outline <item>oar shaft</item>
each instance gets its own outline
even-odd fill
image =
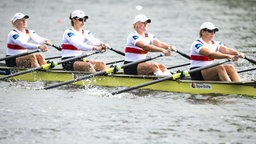
[[[136,89],[150,85],[152,85],[160,82],[163,81],[167,80],[172,79],[172,76],[167,76],[169,77],[165,77],[161,79],[153,81],[149,83],[146,83],[132,87],[125,89],[117,91],[110,93],[113,95],[118,94],[132,90]]]
[[[86,57],[99,53],[99,51],[96,51],[92,53],[79,56],[73,57],[63,60],[57,63],[60,64],[73,60],[82,58]]]
[[[176,52],[184,57],[188,59],[190,59],[190,56],[177,50],[174,51]]]
[[[79,77],[79,78],[68,81],[54,85],[49,86],[44,88],[46,90],[61,86],[76,82],[86,79],[93,77],[97,75],[102,75],[106,74],[106,71],[101,71],[99,72],[98,72],[84,76],[85,77]]]
[[[160,57],[165,56],[162,54],[159,55],[154,57],[148,57],[144,59],[137,61],[129,63],[126,64],[121,66],[121,68],[129,67],[130,66],[136,64],[140,64],[138,63],[149,61],[157,58]]]
[[[188,72],[191,73],[192,73],[206,69],[220,65],[228,62],[231,62],[231,59],[228,59],[222,62],[216,62],[206,66],[193,69]]]
[[[117,61],[106,63],[106,65],[108,65],[118,63],[123,62],[125,60],[121,60]]]
[[[46,87],[43,89],[47,89],[45,90],[57,87],[68,84],[82,80],[87,79],[92,77],[101,75],[108,74],[114,71],[115,69],[115,67],[113,67],[106,69],[107,70],[97,72],[92,74],[79,77],[79,78],[68,81],[61,83]],[[151,58],[150,57],[137,61],[133,62],[117,67],[118,70],[123,69],[121,68],[130,67],[128,66],[134,65],[139,63],[144,62],[155,59],[159,57],[165,56],[162,54]]]
[[[187,64],[178,65],[170,67],[167,67],[167,69],[171,69],[185,66],[190,65],[190,63],[185,63]]]
[[[241,70],[237,72],[239,73],[243,73],[244,72],[256,70],[256,68],[250,68],[252,69]]]
[[[63,50],[61,48],[61,47],[56,46],[53,44],[49,45],[55,48],[59,51]]]
[[[41,66],[39,67],[33,68],[22,71],[16,73],[12,73],[8,75],[1,77],[0,76],[0,80],[2,80],[12,77],[24,74],[30,72],[31,72],[42,69],[44,67]]]
[[[147,86],[161,82],[166,80],[173,79],[174,79],[181,76],[181,73],[177,73],[171,76],[166,77],[151,81],[151,82],[146,83],[142,84],[132,87],[122,90],[111,93],[113,95],[118,94],[123,92],[127,92],[127,91],[136,89]],[[184,72],[185,75],[198,71],[205,69],[209,69],[208,68],[223,64],[232,61],[229,59],[223,62],[219,62],[206,66],[191,70],[187,72]]]
[[[254,64],[256,64],[256,60],[254,60],[250,58],[245,56],[244,59],[245,59],[250,62]]]
[[[91,55],[98,53],[98,51],[94,52],[90,54],[87,54],[75,57],[69,58],[70,59],[65,59],[65,60],[53,63],[48,63],[39,67],[29,69],[15,73],[8,75],[5,76],[0,78],[0,80],[5,79],[16,76],[23,74],[24,74],[38,70],[42,69],[47,70],[45,69],[50,69],[57,65],[59,65],[66,62],[76,59],[90,56]]]
[[[114,49],[112,48],[108,48],[108,49],[113,51],[121,55],[125,56],[125,53],[122,52]]]
[[[28,52],[23,53],[15,55],[5,57],[0,59],[0,61],[1,61],[13,58],[27,55],[34,53],[41,52],[41,50],[39,49],[38,49]]]
[[[61,56],[57,56],[53,57],[45,58],[45,60],[49,60],[54,59],[61,58]]]

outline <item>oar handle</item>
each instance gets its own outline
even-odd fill
[[[125,56],[125,53],[122,52],[114,49],[110,47],[108,49],[113,51],[121,55]]]

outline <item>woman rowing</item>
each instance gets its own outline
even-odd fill
[[[244,58],[244,54],[237,51],[232,48],[229,48],[223,45],[223,43],[218,41],[213,40],[215,35],[215,33],[219,31],[220,30],[216,27],[210,22],[206,22],[201,25],[200,32],[199,31],[200,38],[192,43],[191,48],[191,62],[190,69],[193,69],[211,64],[212,62],[213,64],[214,59],[225,59],[229,58],[233,60],[233,61],[237,61],[239,57],[240,58]],[[230,64],[224,64],[226,65],[222,65],[203,70],[195,73],[191,73],[191,78],[194,80],[223,81],[240,81],[240,77],[237,72],[234,66]]]
[[[39,36],[35,31],[27,29],[27,19],[30,17],[27,15],[22,14],[24,13],[16,13],[13,17],[11,21],[12,25],[16,28],[15,29],[9,32],[8,36],[7,47],[7,51],[6,56],[10,56],[19,54],[27,52],[29,50],[37,49],[41,49],[44,53],[48,50],[47,46],[45,44],[49,45],[51,44],[50,40],[47,39]],[[39,54],[32,54],[19,57],[15,58],[6,59],[6,65],[10,67],[12,67],[16,66],[29,68],[32,67],[38,67],[42,65],[46,64],[46,62],[43,56],[44,55],[37,53]]]
[[[170,56],[172,50],[175,50],[175,47],[172,46],[157,39],[155,35],[152,34],[147,32],[148,24],[149,23],[151,23],[151,19],[147,18],[145,15],[141,14],[136,16],[133,22],[133,27],[135,31],[130,33],[128,36],[127,41],[125,48],[125,64],[135,61],[137,61],[146,58],[148,52],[161,52],[165,54],[166,56]],[[124,68],[124,72],[125,74],[144,75],[153,75],[153,74],[157,76],[170,76],[171,74],[164,65],[156,62],[144,62],[142,63]]]
[[[83,51],[87,51],[100,50],[101,52],[105,52],[107,48],[107,46],[102,42],[99,39],[95,38],[89,30],[84,30],[83,28],[88,17],[82,10],[74,10],[70,15],[70,17],[72,28],[65,30],[62,41],[62,58],[63,60],[69,58],[78,56],[82,55]],[[106,69],[107,68],[106,64],[102,61],[97,60],[83,61],[84,60],[81,58],[66,62],[62,64],[64,70],[67,70],[84,71],[92,73],[96,71],[101,71]]]

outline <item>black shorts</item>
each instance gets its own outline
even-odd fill
[[[138,64],[135,64],[124,68],[124,73],[126,74],[137,75],[137,68]],[[126,61],[125,60],[124,64],[127,64],[132,62]]]
[[[190,73],[191,79],[194,80],[204,80],[203,75],[202,77],[201,71],[197,71],[197,72]],[[192,67],[194,68],[190,68],[190,70],[198,68],[199,67]]]
[[[16,57],[8,59],[5,60],[6,66],[10,67],[14,67],[17,66],[16,63]],[[9,55],[6,55],[7,58]]]
[[[83,61],[83,59],[81,58],[76,58],[78,59],[71,60],[67,62],[62,63],[62,66],[64,70],[73,71],[74,71],[74,67],[73,66],[74,62],[79,61]],[[65,57],[61,59],[63,60],[68,59],[73,57]]]

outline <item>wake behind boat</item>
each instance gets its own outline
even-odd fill
[[[141,89],[146,89],[158,91],[173,92],[195,94],[210,94],[221,95],[236,94],[246,96],[251,96],[256,97],[256,81],[231,82],[215,81],[194,81],[187,77],[182,77],[184,78],[173,80],[167,80],[162,82],[147,86],[146,86]],[[72,84],[81,86],[86,85],[93,85],[111,87],[131,87],[140,84],[149,82],[158,79],[162,77],[139,75],[127,75],[120,72],[117,73],[113,73],[105,75],[97,76],[93,77],[80,81],[75,82]],[[61,69],[54,68],[54,69],[36,71],[20,75],[10,78],[10,80],[30,81],[31,82],[35,81],[54,82],[63,82],[75,79],[89,74],[83,72],[69,71],[64,71]],[[0,68],[0,73],[1,77],[16,72],[26,70],[21,68],[7,67],[3,65]]]

